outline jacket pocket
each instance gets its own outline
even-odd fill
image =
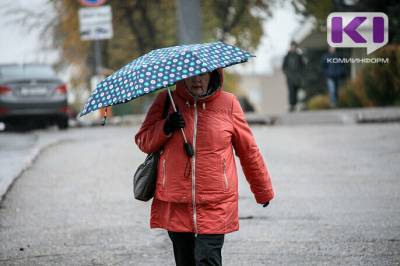
[[[202,154],[197,157],[194,171],[195,173],[195,179],[196,193],[201,194],[212,194],[225,192],[225,184],[223,172],[223,161],[220,155],[216,154],[208,153],[206,154]]]
[[[229,185],[226,172],[227,172],[226,165],[226,161],[224,158],[223,163],[223,174],[225,187],[225,191],[227,191],[229,187]]]

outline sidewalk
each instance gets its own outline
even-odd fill
[[[343,109],[339,109],[319,111],[312,111],[288,113],[274,118],[272,118],[273,124],[280,125],[287,125],[291,126],[296,125],[311,125],[334,124],[350,124],[375,123],[400,122],[400,107],[383,107],[379,108],[365,108]]]
[[[400,188],[399,171],[400,123],[387,124],[304,126],[254,126],[252,130],[260,150],[268,165],[277,197],[265,208],[257,204],[239,165],[238,180],[240,231],[226,235],[223,251],[223,265],[397,265],[400,257],[400,202],[397,195]],[[40,138],[49,138],[49,135],[62,136],[63,143],[44,150],[34,163],[14,184],[3,201],[0,210],[0,265],[174,265],[172,245],[165,230],[151,230],[149,226],[150,202],[135,201],[132,192],[132,176],[135,169],[146,157],[133,142],[133,135],[137,132],[138,126],[108,126],[75,129],[64,131],[53,130],[39,131]]]
[[[59,134],[42,134],[43,130],[39,130],[28,133],[1,133],[0,136],[0,192],[0,203],[10,187],[11,187],[13,183],[25,170],[29,168],[40,153],[45,149],[53,145],[61,142],[67,138],[67,132],[63,132]]]
[[[47,134],[49,130],[41,132],[40,130],[29,133],[0,133],[0,169],[2,169],[0,175],[0,202],[3,197],[16,178],[22,174],[24,170],[30,167],[40,152],[52,145],[68,139],[68,131],[58,131],[57,134]],[[259,114],[245,114],[250,125],[290,126],[311,125],[346,125],[351,124],[374,123],[400,122],[400,107],[390,107],[388,108],[345,109],[340,109],[320,111],[297,112],[284,114],[279,116],[275,116]],[[107,120],[106,126],[139,126],[144,119],[144,115],[131,115],[122,117],[112,117]],[[101,127],[100,122],[87,123],[89,122],[81,123],[75,121],[71,123],[71,127],[75,128],[96,126]]]

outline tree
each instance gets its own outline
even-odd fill
[[[177,35],[176,8],[174,0],[119,0],[107,2],[112,7],[114,36],[109,40],[102,41],[103,67],[115,70],[150,50],[178,44]],[[275,0],[203,0],[201,4],[203,23],[203,31],[204,41],[212,41],[219,40],[238,45],[251,51],[256,49],[263,33],[262,24],[263,20],[271,15],[270,9]],[[49,5],[53,7],[54,16],[43,24],[43,36],[50,37],[52,46],[60,51],[60,67],[68,65],[74,66],[72,81],[76,85],[84,83],[90,75],[93,58],[93,50],[90,42],[80,40],[79,31],[78,11],[80,7],[79,1],[63,0],[48,0]],[[31,20],[40,18],[41,12],[27,12],[20,7],[15,7],[12,11],[7,13],[19,14],[18,21],[29,27],[40,22]]]
[[[291,0],[292,4],[297,12],[298,13],[304,16],[314,16],[321,25],[326,25],[326,19],[331,12],[383,12],[389,17],[389,43],[400,43],[400,2],[397,0],[355,0],[351,1],[337,0],[323,0],[319,1],[313,0]]]
[[[203,30],[206,41],[217,40],[231,43],[252,51],[256,49],[263,34],[262,21],[271,16],[271,8],[276,2],[275,0],[271,1],[261,0],[204,0],[202,3],[202,8],[204,16],[203,23]]]

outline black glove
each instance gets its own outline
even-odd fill
[[[177,112],[172,112],[174,113],[169,114],[165,121],[164,125],[163,130],[166,135],[168,135],[176,130],[177,129],[186,127],[185,126],[185,122],[181,113]]]
[[[269,201],[263,204],[263,206],[264,208],[268,206],[269,205]]]

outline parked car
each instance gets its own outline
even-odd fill
[[[5,123],[6,125],[14,123],[27,124],[56,124],[60,129],[64,129],[68,127],[67,86],[57,76],[55,72],[50,65],[38,64],[0,64],[0,121]]]

